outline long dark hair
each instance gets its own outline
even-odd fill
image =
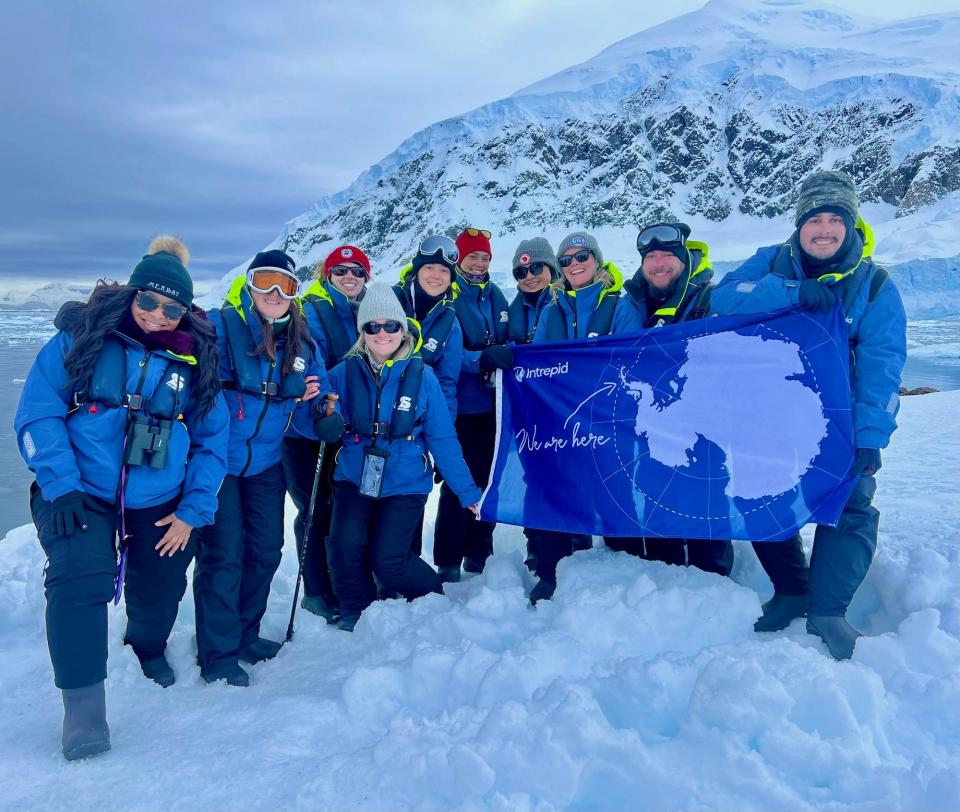
[[[297,357],[301,355],[304,345],[308,346],[309,329],[301,312],[299,301],[293,301],[288,312],[290,317],[285,330],[286,348],[280,374],[285,375],[293,371],[293,366]],[[273,362],[276,358],[276,346],[273,323],[266,321],[261,314],[262,328],[261,339],[259,344],[251,354],[266,358]]]
[[[89,387],[95,365],[103,346],[104,339],[117,328],[130,308],[138,289],[131,286],[100,279],[86,303],[70,302],[62,308],[55,321],[56,328],[69,332],[73,338],[73,344],[63,360],[72,392],[85,392]],[[219,371],[219,353],[217,349],[215,328],[206,320],[203,311],[196,307],[186,313],[178,328],[191,334],[195,342],[194,356],[197,362],[191,373],[191,389],[197,400],[197,414],[202,418],[213,408],[220,390]]]

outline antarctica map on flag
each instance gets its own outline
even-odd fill
[[[846,333],[839,310],[822,317],[791,309],[773,314],[714,318],[619,336],[516,347],[516,367],[502,375],[498,387],[499,432],[494,468],[481,507],[481,518],[541,529],[616,536],[772,540],[789,538],[808,522],[834,524],[854,483],[847,475],[854,454]]]

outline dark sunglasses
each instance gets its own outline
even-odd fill
[[[544,263],[533,263],[528,266],[523,266],[513,269],[513,276],[516,281],[522,281],[528,275],[538,276],[544,269],[546,267]]]
[[[363,267],[355,266],[336,265],[330,269],[330,274],[340,277],[350,274],[357,278],[362,279],[366,278],[366,272]]]
[[[382,330],[389,334],[395,334],[402,330],[401,322],[394,320],[388,320],[382,323],[374,322],[368,322],[363,325],[363,332],[372,336],[377,334]]]
[[[152,293],[145,291],[139,291],[136,296],[136,303],[141,310],[148,312],[154,312],[159,306],[165,319],[173,321],[181,319],[187,311],[186,307],[177,303],[161,303]]]
[[[582,250],[573,255],[564,255],[559,257],[558,260],[559,265],[563,268],[569,267],[575,259],[579,263],[585,263],[591,255],[591,252],[587,250]]]
[[[489,230],[472,228],[473,227],[465,229],[465,233],[472,237],[475,237],[481,235],[487,239],[491,238],[492,234]]]
[[[448,237],[441,235],[433,235],[424,239],[420,244],[418,248],[418,254],[425,257],[433,258],[436,254],[440,253],[447,262],[454,264],[459,260],[459,250],[454,241]]]
[[[664,247],[683,247],[685,243],[685,235],[678,226],[671,224],[658,224],[643,229],[639,234],[637,240],[637,250],[641,253],[649,251],[655,242]]]

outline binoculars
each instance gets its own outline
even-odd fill
[[[167,452],[172,430],[172,420],[152,420],[145,416],[137,416],[133,421],[127,447],[127,465],[136,466],[147,464],[153,468],[164,468],[167,460]]]

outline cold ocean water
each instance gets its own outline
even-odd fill
[[[10,530],[31,521],[27,504],[27,493],[32,477],[19,456],[13,425],[13,420],[24,381],[35,356],[46,340],[53,335],[53,311],[0,311],[0,409],[7,416],[0,425],[0,505],[0,538]],[[960,389],[960,319],[911,321],[908,326],[908,360],[903,377],[903,385],[909,388],[928,386],[943,390]]]

